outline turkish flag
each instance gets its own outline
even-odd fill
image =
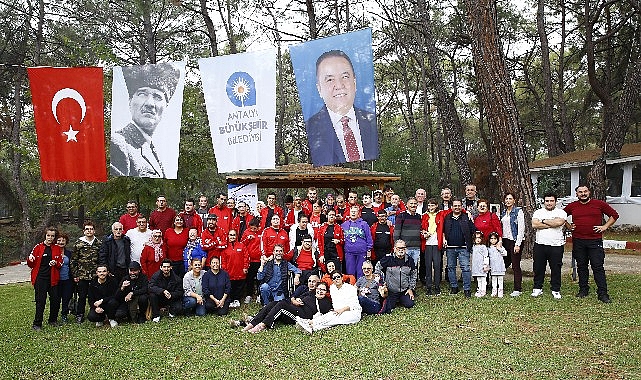
[[[98,67],[76,68],[61,68],[39,67],[28,69],[40,158],[41,176],[44,181],[72,181],[107,182],[104,128],[103,97],[103,70]]]

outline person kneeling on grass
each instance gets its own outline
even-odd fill
[[[338,325],[353,324],[359,322],[361,318],[362,309],[358,301],[357,290],[355,286],[343,282],[342,272],[335,271],[330,275],[334,283],[330,288],[333,310],[327,313],[314,316],[312,320],[300,317],[296,317],[297,327],[306,333],[311,334],[312,332]]]
[[[266,313],[264,312],[267,307],[263,308],[247,325],[242,331],[253,333],[258,333],[268,328],[273,328],[276,320],[279,320],[287,324],[292,324],[301,318],[308,320],[318,314],[327,313],[332,309],[332,301],[327,297],[327,286],[323,283],[318,283],[315,287],[313,294],[309,294],[301,299],[297,299],[291,303],[286,300],[279,301]]]
[[[98,265],[96,272],[96,277],[89,282],[88,297],[90,309],[87,319],[92,322],[95,322],[96,327],[101,327],[106,318],[108,319],[111,327],[116,327],[118,324],[115,318],[115,313],[118,307],[118,303],[115,297],[118,285],[115,279],[109,275],[106,265]]]
[[[152,321],[156,323],[160,321],[160,306],[169,306],[169,317],[174,317],[182,312],[182,301],[183,289],[181,280],[172,270],[172,262],[168,259],[163,259],[160,270],[153,274],[149,282],[149,301],[152,311]]]
[[[409,308],[413,307],[415,303],[414,298],[414,290],[416,285],[417,273],[417,269],[412,258],[406,255],[406,245],[404,241],[399,239],[395,243],[394,250],[394,254],[385,256],[377,263],[375,273],[379,275],[384,275],[385,281],[389,294],[383,305],[383,312],[389,312],[395,308],[397,302],[400,302],[404,307]]]

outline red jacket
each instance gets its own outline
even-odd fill
[[[62,266],[64,251],[58,246],[52,243],[51,248],[51,260],[53,260],[57,263],[51,267],[50,278],[50,282],[51,286],[56,286],[59,281],[59,271]],[[27,259],[27,264],[31,269],[31,282],[34,287],[37,278],[41,263],[42,257],[46,246],[43,242],[36,245],[30,254],[34,256],[34,261]]]
[[[375,241],[376,237],[376,232],[378,225],[379,227],[379,222],[375,222],[370,228],[371,236],[372,236],[372,240]],[[372,249],[371,254],[371,260],[376,260],[382,258],[385,254],[385,253],[379,256],[375,251],[373,247]],[[390,225],[392,226],[389,226],[390,234],[390,240],[391,246],[393,249],[394,245],[394,241],[393,239],[394,231],[394,225]]]
[[[333,236],[334,239],[338,239],[340,242],[336,246],[337,254],[342,262],[344,258],[344,234],[343,230],[339,224],[335,223],[333,226],[334,231]],[[325,240],[325,233],[330,226],[326,223],[319,228],[317,239],[318,243],[318,247],[320,252],[321,257],[324,257]]]
[[[201,246],[204,251],[207,252],[207,258],[205,266],[209,266],[209,262],[211,258],[215,256],[220,257],[223,251],[227,246],[227,232],[217,225],[213,233],[209,229],[205,229],[201,235]]]
[[[241,236],[239,235],[240,223],[240,216],[236,216],[233,220],[232,222],[232,226],[231,228],[235,230],[237,232],[237,236],[240,241]],[[254,219],[254,217],[251,213],[247,212],[245,216],[245,227],[247,231],[249,228],[249,222]]]
[[[350,219],[350,210],[352,206],[348,203],[346,203],[345,212],[344,210],[342,222],[343,221],[346,221]],[[359,216],[362,208],[362,205],[358,204],[354,205],[359,207]],[[337,208],[334,209],[337,211],[337,215],[338,213]]]
[[[180,234],[177,234],[174,230],[174,228],[168,228],[163,235],[163,239],[167,257],[170,260],[175,262],[178,261],[183,262],[183,253],[184,249],[187,244],[188,240],[188,229],[184,227]]]
[[[263,232],[261,238],[261,250],[263,254],[267,257],[273,256],[273,250],[275,245],[279,244],[283,245],[284,254],[289,251],[289,240],[288,233],[282,228],[277,231],[272,227],[267,227]]]
[[[248,253],[251,262],[260,262],[261,252],[261,236],[259,232],[255,232],[248,228],[244,232],[242,238],[241,236],[240,242],[244,244],[245,249]]]
[[[142,272],[146,275],[148,280],[150,279],[153,274],[160,270],[160,267],[164,258],[166,257],[166,246],[164,243],[162,246],[162,254],[158,261],[155,260],[155,251],[153,247],[146,245],[144,245],[141,255],[140,261]]]
[[[312,202],[308,199],[306,197],[306,199],[302,201],[302,207],[305,212],[307,215],[311,215],[313,211],[313,206]]]
[[[221,209],[217,206],[210,208],[209,213],[217,215],[217,226],[223,229],[226,235],[232,226],[233,218],[232,210],[225,205]]]
[[[188,214],[184,211],[183,211],[178,215],[182,216],[184,221],[185,221],[184,226],[188,231],[191,228],[196,228],[198,229],[198,233],[202,233],[203,227],[203,223],[202,219],[198,213],[194,211],[190,214]]]
[[[436,212],[435,220],[437,228],[437,238],[439,242],[438,244],[442,246],[442,225],[444,216],[451,212],[450,210],[445,211],[441,210]],[[421,231],[425,230],[426,231],[428,230],[429,220],[429,213],[427,212],[422,215]],[[426,239],[421,232],[421,251],[424,251],[426,246]]]
[[[262,229],[266,229],[271,226],[271,220],[266,220],[269,218],[267,218],[269,211],[269,206],[265,206],[261,211],[261,219]],[[280,206],[276,205],[274,207],[274,214],[279,216],[281,220],[282,225],[284,225],[284,214],[283,210]],[[271,256],[271,251],[270,254]]]
[[[502,226],[501,222],[496,214],[489,211],[483,214],[479,214],[474,220],[474,224],[478,231],[482,232],[485,240],[487,241],[488,235],[492,232],[497,232],[499,235],[499,237],[502,237]]]
[[[221,264],[222,269],[226,271],[229,274],[230,280],[242,280],[246,279],[246,275],[245,271],[249,268],[250,260],[249,255],[243,244],[239,242],[232,243],[229,243],[226,248],[222,251]]]

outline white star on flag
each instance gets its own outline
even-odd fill
[[[73,141],[78,142],[76,136],[79,132],[72,129],[72,127],[70,124],[69,130],[65,132],[63,132],[67,137],[66,143],[67,142]]]

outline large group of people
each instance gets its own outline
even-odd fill
[[[390,312],[399,305],[406,308],[414,307],[418,287],[423,289],[426,296],[440,295],[442,279],[449,285],[450,294],[458,294],[461,282],[464,297],[472,297],[472,277],[478,283],[475,296],[482,298],[491,287],[490,297],[503,297],[505,269],[511,267],[515,276],[511,297],[522,295],[521,247],[525,237],[525,216],[513,193],[505,193],[501,210],[490,210],[490,201],[477,196],[476,185],[465,186],[465,198],[455,198],[449,188],[442,189],[440,198],[428,198],[423,188],[403,202],[390,186],[360,196],[350,191],[348,196],[329,194],[322,201],[316,188],[310,187],[305,199],[297,195],[286,197],[284,209],[278,206],[274,192],[252,213],[248,205],[219,194],[213,207],[209,208],[207,197],[186,200],[180,213],[169,207],[164,196],[157,196],[156,208],[147,218],[139,213],[136,201],[128,201],[127,212],[111,225],[111,233],[103,239],[96,237],[93,222],[85,221],[82,236],[73,242],[54,227],[46,228],[44,241],[36,246],[27,259],[35,292],[36,310],[32,326],[36,331],[41,329],[48,294],[50,302],[49,324],[67,323],[71,313],[79,324],[86,319],[98,326],[116,326],[125,320],[133,323],[158,322],[165,316],[214,314],[220,316],[228,314],[229,310],[255,301],[263,307],[254,317],[232,323],[251,333],[258,333],[275,326],[276,321],[297,325],[300,330],[309,333],[336,325],[357,323],[363,314],[382,314]],[[544,207],[534,213],[531,222],[535,232],[533,297],[541,296],[547,263],[551,271],[550,288],[553,298],[561,298],[561,267],[566,228],[574,233],[573,256],[577,262],[579,278],[579,298],[589,295],[588,263],[592,266],[598,299],[606,304],[610,302],[603,265],[602,234],[618,219],[618,213],[604,202],[591,198],[589,187],[582,185],[576,188],[578,200],[558,209],[555,194],[544,194]]]

